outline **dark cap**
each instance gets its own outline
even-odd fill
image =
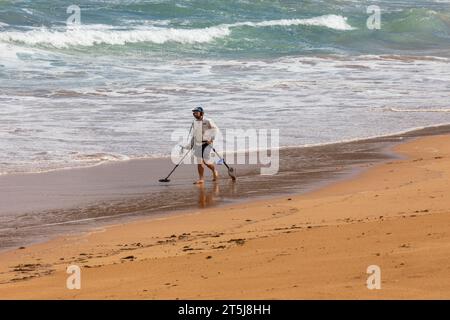
[[[192,108],[192,112],[197,112],[204,113],[204,111],[202,107],[197,107],[193,109]]]

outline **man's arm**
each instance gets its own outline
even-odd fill
[[[215,122],[209,119],[208,120],[209,124],[208,135],[208,144],[212,144],[214,141],[219,131],[219,129],[215,123]]]

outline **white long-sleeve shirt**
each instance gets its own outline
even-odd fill
[[[191,146],[195,145],[200,145],[208,141],[214,141],[219,131],[219,130],[215,122],[208,118],[203,117],[203,119],[199,120],[194,120],[191,128],[192,132]]]

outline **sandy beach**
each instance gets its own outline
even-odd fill
[[[131,222],[97,230],[88,234],[59,237],[50,241],[6,252],[0,255],[0,298],[7,299],[332,299],[450,299],[450,199],[448,195],[450,180],[450,134],[416,138],[398,145],[392,150],[402,158],[368,166],[365,170],[349,178],[305,194],[279,197],[192,211],[183,214]],[[73,264],[81,267],[81,290],[66,289],[66,268]],[[381,269],[381,290],[370,290],[366,288],[367,267],[371,265],[378,265]]]
[[[63,300],[158,300],[151,305],[182,304],[188,309],[185,301],[226,300],[288,300],[297,312],[302,299],[450,299],[450,107],[448,98],[450,74],[450,7],[447,1],[406,0],[369,2],[345,1],[195,1],[191,0],[79,1],[20,0],[0,2],[0,299]]]

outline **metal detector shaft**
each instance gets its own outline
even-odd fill
[[[178,163],[172,170],[165,179],[162,180],[167,180],[172,174],[179,166],[185,158],[191,151],[193,149],[189,149],[188,153],[187,151],[186,153],[181,159]]]

